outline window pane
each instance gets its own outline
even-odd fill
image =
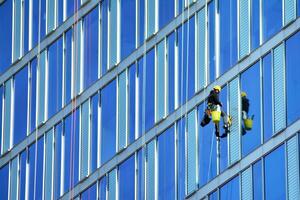
[[[299,58],[298,53],[300,50],[300,32],[298,32],[298,33],[290,38],[286,41],[286,81],[287,87],[286,85],[287,99],[287,121],[289,125],[298,119],[299,119],[300,115],[300,104],[299,106],[300,94],[295,91],[299,91],[300,87],[300,81],[298,75],[300,73],[300,69],[298,65],[300,61],[300,56]]]
[[[240,198],[239,193],[240,195],[239,178],[240,177],[235,177],[235,178],[231,180],[231,181],[227,183],[223,186],[221,187],[220,192],[220,200],[229,200],[227,199],[234,200],[239,200]]]
[[[263,70],[262,68],[263,74],[263,121],[264,131],[263,129],[264,135],[264,141],[266,141],[272,136],[273,130],[273,122],[272,117],[273,113],[272,100],[272,58],[270,53],[264,57],[262,61],[263,65]]]
[[[280,30],[282,26],[282,4],[281,0],[275,0],[271,1],[267,0],[262,0],[262,11],[263,35],[263,41],[266,41]]]
[[[110,17],[109,20],[109,68],[115,65],[118,61],[118,50],[119,52],[118,45],[118,30],[119,32],[118,23],[118,14],[116,13],[120,12],[118,10],[118,0],[108,0],[110,1],[109,10],[110,15],[108,16]]]
[[[181,119],[177,122],[178,141],[178,164],[177,162],[178,170],[178,175],[177,173],[178,179],[178,198],[180,199],[184,199],[185,197],[186,191],[185,193],[186,179],[185,171],[186,173],[185,164],[185,135],[186,125],[185,118]]]
[[[32,0],[32,5],[31,3],[32,8],[33,8],[31,12],[32,12],[32,18],[31,35],[31,47],[30,49],[34,48],[37,44],[39,39],[39,14],[40,0]]]
[[[253,178],[253,198],[256,200],[262,200],[263,196],[263,185],[262,169],[262,163],[263,162],[259,161],[258,162],[254,164],[252,168]]]
[[[251,24],[251,49],[253,50],[259,47],[260,41],[260,19],[259,12],[260,4],[260,0],[252,0],[251,2],[252,6],[251,11]]]
[[[86,190],[81,194],[81,200],[96,200],[97,198],[97,184],[95,184],[93,185]]]
[[[80,6],[80,0],[66,0],[66,14],[67,14],[66,18],[68,18],[73,15],[76,10],[77,12]]]
[[[55,136],[54,134],[55,140],[55,145],[54,164],[54,199],[58,199],[60,196],[61,177],[61,167],[62,157],[61,155],[62,151],[61,147],[62,149],[62,123],[61,123],[55,127]]]
[[[237,62],[237,0],[230,0],[228,3],[228,0],[220,0],[219,3],[220,25],[220,75],[221,75],[225,72]]]
[[[91,148],[90,146],[91,152],[91,172],[92,172],[97,168],[98,164],[98,158],[97,160],[98,153],[97,155],[98,149],[98,139],[100,136],[100,134],[98,132],[98,122],[99,116],[98,118],[99,100],[99,95],[97,94],[93,96],[91,100],[91,138]]]
[[[292,21],[296,18],[296,2],[293,0],[285,0],[284,3],[284,25],[286,25]]]
[[[29,145],[28,152],[27,162],[28,164],[29,172],[27,176],[29,180],[28,181],[28,185],[29,189],[28,190],[28,194],[29,198],[27,199],[34,199],[35,183],[35,165],[36,167],[35,162],[36,161],[35,158],[36,145],[35,143],[30,146]]]
[[[156,189],[156,175],[155,177],[156,171],[156,140],[152,140],[151,142],[147,144],[146,149],[146,199],[155,199]]]
[[[5,199],[4,200],[8,199],[8,193],[9,177],[9,166],[8,164],[6,165],[0,169],[0,176],[1,180],[0,185],[0,195],[1,199]]]
[[[161,134],[158,138],[158,199],[175,199],[175,185],[175,138],[174,134],[175,134],[174,126],[173,126]]]
[[[168,112],[169,114],[173,112],[175,109],[175,32],[174,32],[168,36],[167,39],[167,61],[168,79],[168,95],[167,93],[168,101]]]
[[[138,12],[139,26],[139,46],[143,44],[144,43],[145,35],[145,1],[147,0],[138,0],[139,2],[138,1],[139,8],[138,10],[139,14]]]
[[[139,200],[143,200],[145,196],[145,161],[145,149],[143,148],[137,152],[137,199]]]
[[[89,87],[92,83],[96,81],[98,77],[98,60],[99,56],[98,51],[98,39],[99,33],[98,29],[99,27],[98,20],[99,16],[98,15],[99,11],[98,6],[97,7],[93,9],[90,13],[85,16],[83,21],[84,35],[84,88],[85,88]]]
[[[102,89],[101,94],[101,143],[101,164],[105,163],[113,157],[116,152],[116,80],[114,80],[105,87]]]
[[[265,179],[265,199],[271,200],[282,199],[286,199],[286,186],[285,182],[286,178],[285,169],[285,149],[283,145],[282,145],[271,153],[265,157],[264,169]]]
[[[14,90],[15,94],[14,99],[14,122],[13,133],[14,139],[13,144],[17,144],[23,140],[26,137],[27,133],[27,119],[28,99],[28,69],[29,68],[25,67],[15,75],[14,80]]]
[[[261,106],[260,101],[261,100],[260,95],[260,64],[259,62],[255,64],[241,75],[241,112],[242,121],[241,119],[242,137],[242,155],[244,156],[251,152],[260,145],[261,137],[261,117],[260,119],[261,114],[260,110]],[[252,127],[246,124],[250,120],[253,122]],[[245,92],[245,98],[243,96]]]
[[[197,90],[199,90],[205,87],[207,83],[207,74],[206,55],[206,11],[205,9],[201,9],[198,13],[198,23],[197,45],[197,52],[198,50],[197,57],[198,57],[197,62],[197,86]],[[193,40],[191,37],[190,40]]]
[[[187,53],[185,58],[184,56],[184,64],[187,64],[182,67],[187,67],[187,84],[188,82],[187,91],[188,99],[191,99],[192,96],[194,96],[195,90],[195,45],[196,45],[195,40],[196,40],[195,35],[195,16],[194,16],[188,21],[187,25],[188,29],[186,41],[185,40],[183,41],[187,43]]]
[[[127,127],[127,106],[128,108],[127,101],[128,97],[127,96],[127,75],[126,71],[122,73],[121,73],[118,78],[118,128],[119,146],[119,150],[126,147],[127,143],[128,134]]]
[[[154,80],[155,68],[155,52],[153,48],[151,51],[149,51],[146,55],[146,69],[144,69],[145,75],[145,86],[143,86],[145,89],[145,101],[144,99],[145,105],[145,131],[148,131],[154,124],[154,96],[155,98],[154,84],[155,78]]]
[[[121,60],[122,60],[128,56],[135,49],[136,45],[135,46],[136,36],[136,0],[121,0],[121,46],[120,44],[121,50]]]
[[[216,190],[215,192],[209,195],[208,199],[211,200],[218,200],[218,193]]]
[[[138,111],[138,128],[139,126],[138,135],[139,138],[145,131],[145,92],[145,81],[144,69],[145,71],[144,63],[144,59],[142,56],[142,58],[138,60],[137,74],[138,80],[138,102],[139,103],[137,113]]]
[[[0,72],[1,74],[8,68],[11,63],[12,57],[12,12],[12,7],[13,1],[11,0],[10,1],[6,1],[0,5],[0,12],[1,26],[4,27],[0,32]]]
[[[252,169],[253,168],[249,167],[241,173],[241,198],[244,200],[252,200],[253,198],[253,191],[252,174]]]
[[[117,196],[116,185],[117,187],[117,170],[115,169],[109,173],[108,176],[108,200],[116,200]]]
[[[174,17],[175,5],[175,1],[173,0],[167,0],[169,1],[163,0],[159,0],[159,29],[160,29],[169,23]]]
[[[37,142],[37,147],[36,145],[37,150],[36,161],[36,165],[34,170],[35,174],[34,173],[35,181],[34,185],[35,187],[35,194],[34,194],[36,199],[42,199],[43,191],[43,168],[44,150],[44,138],[40,138]]]
[[[26,160],[27,152],[26,150],[24,151],[20,154],[20,160],[19,177],[19,198],[21,199],[25,199],[26,181]]]
[[[72,39],[73,29],[69,29],[65,34],[65,47],[64,51],[65,61],[65,70],[64,74],[65,80],[64,78],[65,84],[64,82],[65,88],[64,87],[65,96],[64,103],[65,105],[69,103],[71,99],[71,85],[72,81],[71,77],[72,69]]]
[[[102,200],[106,200],[106,194],[107,182],[106,178],[107,179],[105,175],[104,178],[103,176],[100,180],[99,187],[99,199]]]
[[[53,169],[52,165],[53,161],[53,152],[54,148],[53,143],[53,130],[51,129],[50,131],[46,133],[45,140],[45,169],[44,188],[44,192],[45,200],[51,200],[53,197],[52,187],[53,181]]]
[[[37,106],[36,102],[37,98],[36,94],[37,94],[37,58],[35,58],[35,59],[31,61],[30,70],[31,75],[30,76],[30,114],[30,133],[35,129],[36,125],[36,110]]]
[[[128,80],[129,86],[129,95],[128,93],[129,101],[129,124],[129,143],[132,143],[135,139],[135,128],[136,118],[135,114],[136,114],[135,110],[136,102],[136,67],[137,66],[133,65],[129,67],[129,72],[128,76],[129,76]]]
[[[249,11],[250,9],[249,4],[249,0],[240,0],[239,3],[239,21],[240,19],[239,26],[239,58],[241,58],[248,54],[249,52],[250,46],[249,42],[250,40],[250,36],[249,31],[250,33],[249,20]]]
[[[178,88],[178,106],[182,105],[186,100],[187,96],[187,78],[186,80],[187,74],[187,58],[186,60],[187,54],[187,39],[186,41],[187,35],[187,23],[183,24],[185,25],[180,26],[177,30],[177,37],[178,55],[178,61],[177,59],[178,65]]]
[[[134,155],[133,155],[119,166],[119,199],[134,199],[135,197],[135,159]]]
[[[12,96],[12,90],[11,92],[12,84],[12,79],[11,79],[7,81],[4,86],[4,108],[3,131],[3,141],[2,152],[6,152],[11,146],[11,114]]]
[[[63,22],[64,12],[63,14],[64,10],[64,1],[57,1],[57,26],[61,25]]]
[[[10,163],[10,192],[9,199],[13,200],[17,200],[19,198],[18,195],[18,190],[17,192],[18,186],[18,168],[19,158],[17,155]]]
[[[210,83],[214,81],[216,77],[216,60],[215,41],[215,1],[211,1],[211,2],[208,6],[208,48],[209,48],[208,53],[209,57],[208,55],[209,76],[209,81]]]
[[[72,76],[72,88],[73,90],[72,97],[74,97],[80,93],[82,89],[82,44],[82,21],[79,21],[78,23],[74,25],[73,40],[73,59]]]
[[[40,15],[40,19],[39,24],[40,22],[40,28],[38,33],[40,38],[39,39],[40,41],[45,37],[46,33],[46,0],[40,0],[40,10],[38,6],[37,8],[38,10]]]
[[[101,74],[103,75],[106,73],[107,69],[107,62],[108,50],[107,52],[108,46],[108,41],[107,43],[108,37],[108,6],[109,0],[105,0],[101,2],[101,60]]]
[[[38,80],[37,84],[38,92],[38,124],[45,121],[45,107],[46,85],[46,51],[43,51],[40,55],[38,69]]]
[[[80,175],[80,179],[82,179],[88,175],[89,171],[89,154],[90,150],[89,146],[90,134],[89,121],[90,117],[89,108],[89,101],[87,101],[83,103],[81,107],[81,139],[80,137],[81,145],[81,152],[80,159],[81,157]]]
[[[22,51],[21,46],[22,48],[21,43],[22,32],[21,27],[22,29],[21,23],[22,5],[22,4],[21,0],[14,0],[14,29],[13,48],[13,62],[22,56],[21,53]]]
[[[62,106],[62,84],[63,76],[62,78],[63,64],[63,41],[61,37],[60,39],[50,46],[48,50],[48,78],[49,82],[48,87],[48,119],[50,118],[60,110]]]
[[[50,31],[54,30],[55,26],[55,18],[56,14],[54,13],[56,13],[55,6],[55,0],[47,0],[47,33],[52,32]]]
[[[156,121],[158,121],[164,117],[165,115],[165,106],[166,108],[165,101],[165,76],[166,72],[165,57],[165,42],[163,39],[157,46],[157,55],[156,78],[156,96],[157,100],[156,105]]]
[[[155,9],[156,5],[156,1],[151,0],[147,0],[147,8],[146,6],[147,10],[147,38],[153,34],[156,30],[156,14]]]

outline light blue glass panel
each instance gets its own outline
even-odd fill
[[[55,0],[47,0],[47,33],[51,32],[55,27],[55,18],[56,14],[55,9]]]
[[[109,173],[108,188],[108,200],[116,200],[117,196],[116,190],[117,178],[117,170],[115,169]]]
[[[147,143],[146,160],[146,199],[155,199],[155,160],[155,140],[152,140],[148,145]]]
[[[230,129],[229,140],[229,163],[231,164],[239,160],[240,158],[241,145],[240,142],[240,129],[241,131],[240,122],[240,117],[241,119],[240,112],[240,107],[239,80],[240,79],[236,78],[230,82],[229,85],[229,112],[232,118],[232,125]]]
[[[250,43],[249,37],[250,33],[249,28],[249,0],[240,0],[239,5],[240,9],[239,13],[240,17],[239,28],[239,48],[239,53],[240,59],[249,53],[249,45],[250,47],[249,41]]]
[[[82,62],[81,47],[82,46],[81,43],[82,38],[81,29],[81,21],[74,25],[73,45],[74,58],[73,61],[73,74],[72,72],[73,78],[73,88],[72,86],[73,92],[73,97],[80,93],[81,89],[81,77],[82,67],[81,60]]]
[[[299,150],[298,139],[296,135],[295,137],[291,138],[287,143],[287,178],[288,184],[287,182],[288,188],[288,199],[291,200],[298,200],[300,196],[299,176]]]
[[[18,155],[17,157],[13,159],[11,163],[10,174],[10,198],[8,199],[14,200],[18,200],[18,190],[17,192],[18,188],[18,161],[19,163]]]
[[[13,47],[13,59],[14,61],[18,59],[21,55],[22,50],[21,49],[21,38],[22,34],[21,25],[22,4],[22,0],[15,0],[14,5],[14,27],[13,42],[14,46]]]
[[[192,192],[197,189],[197,137],[196,133],[197,133],[196,129],[197,125],[196,118],[196,110],[192,110],[188,115],[187,130],[187,192],[188,194]]]
[[[163,41],[159,43],[157,47],[157,54],[158,58],[157,65],[157,74],[156,72],[157,77],[156,82],[157,80],[156,91],[157,100],[156,116],[156,121],[158,121],[161,119],[165,116],[165,106],[166,108],[165,101],[165,76],[166,72],[165,59],[165,41]]]
[[[147,7],[146,5],[147,11],[147,37],[151,36],[154,32],[155,34],[156,20],[156,16],[155,12],[156,2],[155,0],[147,0]]]
[[[205,9],[202,9],[202,10],[198,12],[198,38],[197,42],[198,42],[197,46],[198,50],[198,70],[197,85],[197,89],[200,90],[206,86],[207,82],[207,75],[206,56],[206,51],[205,53],[206,47],[206,24],[205,13]]]
[[[45,118],[45,100],[46,92],[45,88],[46,84],[46,58],[47,54],[46,51],[43,51],[40,55],[39,61],[38,72],[38,124],[44,122]]]
[[[252,167],[249,167],[249,168],[242,172],[241,178],[242,186],[241,184],[242,198],[244,200],[252,200],[253,198],[252,192],[253,190],[252,173]]]
[[[296,1],[294,0],[284,0],[284,22],[285,26],[287,24],[296,18]]]
[[[53,186],[52,188],[53,182],[53,154],[54,150],[53,139],[54,135],[53,134],[53,130],[50,130],[50,131],[46,133],[45,144],[45,170],[44,189],[44,199],[47,200],[51,200],[53,197]]]
[[[3,130],[3,135],[2,142],[3,140],[2,148],[2,152],[6,152],[10,147],[11,135],[11,114],[12,96],[12,90],[11,92],[12,84],[12,78],[5,83],[4,96],[4,105]]]
[[[109,11],[110,11],[109,28],[109,67],[111,67],[115,65],[117,63],[118,59],[117,55],[118,49],[118,26],[118,5],[118,0],[110,0]]]
[[[286,105],[285,98],[286,100],[285,89],[285,73],[284,50],[284,46],[282,43],[281,45],[275,48],[273,54],[273,69],[274,81],[273,79],[274,89],[274,134],[286,127]]]
[[[120,75],[118,81],[118,129],[119,145],[119,149],[126,148],[127,136],[127,92],[126,72],[126,71],[121,74]]]
[[[86,102],[82,104],[81,117],[81,156],[80,179],[81,179],[87,176],[89,172],[89,154],[90,150],[89,145],[90,137],[89,118],[89,101],[86,101]]]

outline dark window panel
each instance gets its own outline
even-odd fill
[[[137,165],[138,169],[137,182],[137,199],[139,200],[143,200],[145,195],[145,161],[144,163],[145,157],[145,149],[142,149],[138,151],[137,156]]]
[[[119,166],[119,198],[122,199],[134,199],[135,197],[135,159],[134,154]]]
[[[175,1],[173,0],[167,0],[169,1],[163,0],[159,0],[159,29],[163,28],[166,25],[174,18],[175,5]]]
[[[178,182],[177,188],[178,192],[178,199],[185,199],[185,180],[186,182],[185,173],[185,131],[186,125],[185,121],[185,117],[177,122],[178,141],[178,161],[177,166],[178,172],[177,170]]]
[[[61,172],[61,163],[62,159],[61,156],[62,140],[61,142],[62,136],[62,122],[55,127],[55,147],[54,152],[55,150],[54,159],[54,198],[57,199],[60,197]]]
[[[139,137],[144,133],[145,129],[145,102],[144,91],[145,93],[144,84],[145,86],[144,79],[144,74],[143,69],[144,71],[145,67],[143,67],[144,63],[144,58],[142,58],[138,60],[138,71],[137,73],[139,85],[137,86],[140,88],[138,88],[139,108],[138,110],[139,114],[139,118],[138,116],[139,122],[138,124],[139,128],[139,133],[138,137]]]
[[[26,165],[27,153],[28,152],[24,151],[20,154],[20,165],[19,174],[20,172],[19,177],[19,198],[21,199],[25,199],[25,194],[26,178]]]
[[[28,154],[27,161],[29,169],[29,179],[28,184],[29,182],[29,187],[28,191],[29,199],[34,199],[35,183],[35,160],[36,162],[35,157],[36,145],[35,143],[30,146],[29,146],[28,150]]]
[[[140,46],[144,43],[145,35],[145,0],[139,0],[139,18],[138,16],[139,22],[139,46]]]
[[[104,0],[101,4],[101,42],[101,74],[102,76],[106,73],[107,69],[107,61],[108,41],[107,43],[108,37],[108,0]]]
[[[251,17],[251,50],[253,50],[259,47],[260,41],[260,32],[259,34],[260,28],[259,10],[260,4],[259,6],[260,2],[259,0],[252,0]]]
[[[240,198],[239,193],[240,195],[239,178],[240,177],[236,177],[230,181],[220,188],[220,200],[229,200],[227,199],[234,200],[239,200]]]
[[[24,42],[23,40],[24,48],[24,55],[28,52],[29,48],[29,0],[25,0],[23,4],[24,6],[24,19],[23,17],[24,23],[24,28],[23,32],[24,34],[23,38]]]
[[[92,114],[91,136],[92,140],[91,141],[91,171],[93,172],[97,167],[97,155],[98,143],[97,145],[98,137],[101,135],[99,134],[98,133],[98,115],[99,99],[99,95],[97,94],[93,96],[91,100],[91,116]]]
[[[254,164],[252,169],[253,175],[253,198],[256,200],[262,200],[263,196],[263,187],[262,180],[263,182],[262,171],[262,163],[263,162],[259,161],[258,162]]]
[[[167,51],[168,73],[168,113],[172,113],[175,109],[175,32],[172,33],[172,34],[168,36],[167,40],[167,44],[168,48]]]
[[[208,58],[209,76],[209,81],[210,83],[214,81],[216,77],[216,68],[215,70],[216,65],[216,61],[215,44],[215,1],[212,1],[208,6],[208,47],[209,48],[208,52],[209,56]]]
[[[135,115],[135,107],[136,103],[135,99],[136,91],[136,82],[135,84],[136,78],[136,67],[137,66],[133,65],[129,68],[129,81],[128,79],[129,85],[129,123],[129,143],[130,143],[134,142],[135,138],[135,124],[136,120]]]
[[[43,191],[43,166],[44,148],[44,139],[42,136],[37,142],[37,147],[36,145],[37,150],[36,161],[36,170],[34,175],[35,179],[35,198],[38,199],[42,199]]]
[[[91,186],[81,194],[81,200],[96,200],[97,198],[97,184],[95,184]]]
[[[177,59],[178,65],[178,99],[178,106],[182,105],[186,100],[187,93],[186,91],[187,87],[186,86],[187,82],[186,78],[187,74],[187,67],[186,63],[183,62],[187,60],[186,57],[188,56],[186,55],[187,51],[187,39],[186,41],[187,33],[187,23],[183,24],[185,25],[179,27],[177,30],[177,36],[178,56],[178,61]]]
[[[70,29],[66,32],[65,37],[65,74],[64,73],[65,79],[65,98],[64,103],[67,104],[71,101],[71,84],[72,78],[71,80],[72,66],[72,37],[73,31],[74,30]]]
[[[0,169],[0,176],[1,180],[0,185],[0,195],[1,199],[8,199],[8,193],[9,177],[9,166],[8,164],[6,165]]]
[[[195,16],[194,16],[188,21],[187,25],[188,29],[187,41],[186,42],[188,45],[186,49],[187,53],[186,52],[186,57],[184,57],[184,65],[183,67],[187,66],[187,72],[188,96],[188,100],[192,98],[194,96],[195,90]]]
[[[99,188],[99,199],[102,200],[106,200],[106,192],[107,184],[107,180],[105,179],[107,179],[105,176],[100,179]]]

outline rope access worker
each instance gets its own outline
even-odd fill
[[[224,123],[223,127],[225,131],[225,133],[221,136],[220,137],[219,132],[220,131],[216,130],[216,136],[221,138],[226,137],[229,131],[229,127],[231,124],[231,120],[229,116],[223,111],[221,111],[222,104],[220,100],[219,99],[219,94],[221,90],[221,88],[219,85],[215,85],[217,86],[214,86],[213,90],[211,90],[209,95],[207,99],[207,108],[206,108],[204,116],[201,122],[201,126],[203,127],[207,125],[211,120],[211,112],[214,111],[219,111],[221,112],[221,116],[223,119],[223,123]]]

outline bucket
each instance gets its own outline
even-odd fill
[[[219,123],[220,122],[221,112],[219,111],[211,111],[212,121],[215,123]]]
[[[247,130],[251,130],[252,129],[253,121],[253,120],[249,118],[244,120],[245,129]]]

